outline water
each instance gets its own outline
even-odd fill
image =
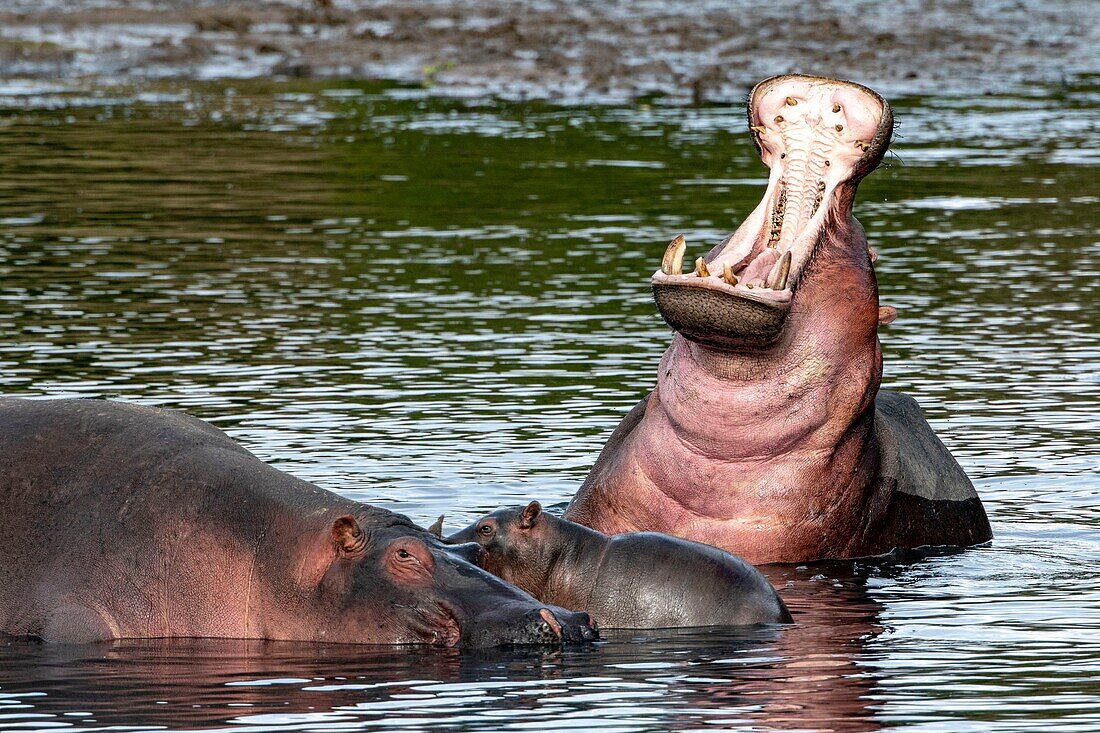
[[[691,257],[704,252],[756,204],[765,183],[737,108],[569,108],[430,99],[414,89],[333,81],[96,89],[29,83],[0,86],[0,387],[4,394],[107,397],[188,410],[224,429],[267,462],[343,494],[408,514],[425,525],[441,512],[452,529],[499,505],[534,499],[560,509],[578,486],[613,425],[654,384],[656,363],[670,336],[650,300],[648,280],[672,234],[685,232]],[[477,653],[218,642],[125,642],[101,649],[0,646],[0,730],[213,729],[242,731],[579,729],[1090,730],[1100,729],[1100,482],[1097,276],[1100,272],[1098,87],[1084,83],[1005,94],[894,99],[901,126],[890,163],[864,183],[856,209],[877,251],[882,299],[902,313],[883,333],[887,385],[913,394],[980,489],[997,536],[991,546],[939,556],[768,569],[799,623],[788,630],[705,631],[615,636],[591,648]]]

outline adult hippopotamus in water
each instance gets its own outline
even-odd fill
[[[965,546],[990,540],[992,534],[982,504],[965,473],[932,431],[913,399],[879,389],[883,365],[877,327],[896,313],[879,305],[872,253],[852,210],[858,182],[879,164],[891,139],[892,109],[877,93],[854,83],[789,74],[761,82],[751,92],[748,109],[750,132],[771,177],[762,201],[736,231],[683,273],[684,238],[674,239],[651,283],[659,311],[676,333],[659,366],[657,388],[623,419],[565,513],[567,518],[608,534],[650,529],[725,548],[757,564],[873,555],[917,546]]]
[[[214,427],[180,413],[94,400],[0,400],[0,633],[59,642],[89,642],[121,638],[186,637],[249,638],[353,643],[464,646],[555,642],[596,638],[587,615],[548,606],[467,561],[478,546],[447,547],[401,515],[350,501],[267,466]]]
[[[744,625],[791,622],[791,616],[775,590],[761,572],[738,557],[717,548],[666,535],[646,532],[610,536],[543,512],[537,500],[524,507],[504,508],[488,514],[445,540],[451,543],[477,542],[483,549],[481,566],[547,603],[587,612],[601,628],[660,628]]]

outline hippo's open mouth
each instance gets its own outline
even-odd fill
[[[765,80],[752,89],[748,109],[750,131],[764,163],[770,168],[769,185],[760,203],[733,235],[696,261],[693,271],[683,274],[684,238],[678,235],[669,245],[660,268],[651,279],[658,309],[670,326],[692,340],[718,347],[770,344],[779,337],[801,279],[836,208],[851,206],[852,195],[837,195],[848,183],[853,185],[880,163],[892,134],[892,114],[887,102],[871,90],[854,83],[802,75],[786,75]]]

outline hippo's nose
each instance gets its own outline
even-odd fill
[[[576,615],[579,617],[577,627],[582,641],[594,641],[599,638],[599,634],[597,626],[587,613],[581,612]]]
[[[584,641],[595,641],[598,637],[598,631],[586,612],[569,612],[565,615],[567,620],[564,625],[549,608],[542,608],[538,613],[538,620],[536,624],[535,635],[545,640],[573,642]]]
[[[560,623],[549,609],[544,608],[540,610],[539,615],[556,636],[560,639],[562,635],[562,628]]]
[[[548,608],[543,608],[530,617],[527,633],[529,643],[544,644],[559,644],[563,639],[563,627],[554,614]]]
[[[450,552],[467,561],[478,566],[482,566],[482,562],[485,551],[477,542],[468,542],[460,544],[451,545],[446,548],[448,552]]]

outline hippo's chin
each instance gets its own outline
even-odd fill
[[[671,327],[688,338],[714,347],[766,346],[779,338],[800,282],[830,226],[849,217],[854,190],[859,180],[878,165],[889,143],[893,125],[890,107],[878,94],[858,84],[809,76],[787,75],[760,82],[751,93],[748,109],[750,131],[764,163],[770,168],[769,185],[761,201],[736,232],[695,263],[692,272],[682,272],[686,243],[680,235],[669,244],[660,268],[652,277],[653,294],[661,315]]]

